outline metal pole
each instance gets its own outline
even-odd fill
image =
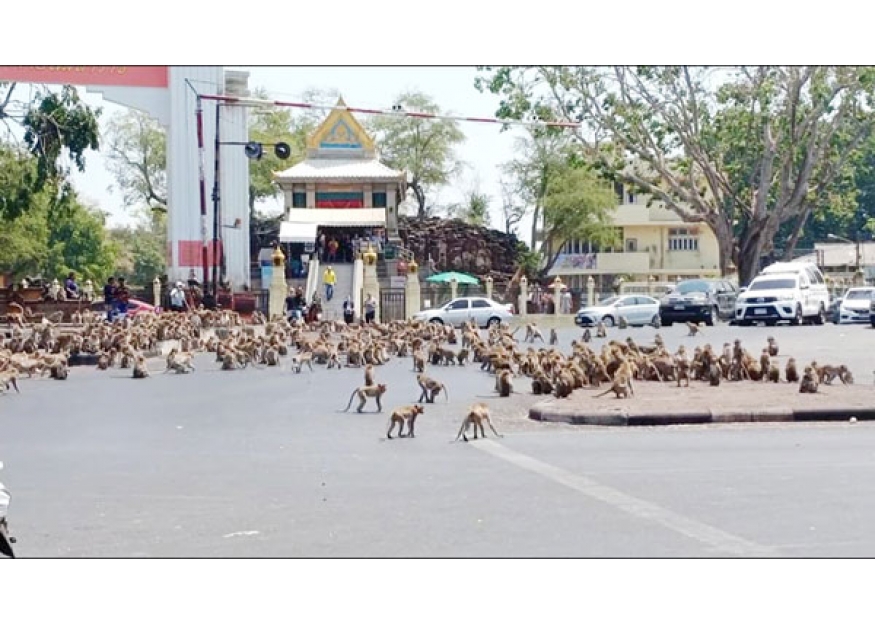
[[[208,282],[208,255],[206,198],[205,181],[205,153],[203,127],[203,112],[202,99],[199,94],[196,99],[196,109],[197,135],[199,155],[199,180],[202,250],[202,283],[206,289]]]
[[[215,297],[217,297],[218,291],[217,277],[218,257],[219,221],[220,197],[220,111],[221,102],[216,101],[216,110],[215,143],[214,171],[213,206],[214,213],[213,218],[213,240],[212,291]]]

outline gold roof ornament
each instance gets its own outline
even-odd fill
[[[285,256],[280,247],[278,243],[271,257],[274,266],[284,266]]]
[[[418,272],[418,264],[415,259],[415,257],[411,257],[411,259],[408,264],[408,273],[413,274],[419,273]]]
[[[366,265],[374,265],[377,259],[377,255],[374,251],[371,244],[369,242],[367,250],[363,255],[363,259]]]

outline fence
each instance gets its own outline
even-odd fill
[[[380,292],[380,320],[384,323],[391,321],[402,321],[406,319],[405,289],[382,289]]]

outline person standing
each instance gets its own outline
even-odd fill
[[[326,269],[323,275],[323,283],[325,287],[326,301],[331,301],[332,297],[333,297],[334,287],[336,283],[336,274],[331,265],[329,265]]]
[[[116,307],[119,314],[126,314],[128,309],[130,293],[125,283],[125,279],[120,277],[118,280],[118,285],[115,292]]]
[[[107,319],[111,322],[113,319],[115,311],[115,303],[116,281],[114,276],[110,276],[103,288],[103,291],[105,306],[107,313]]]
[[[328,241],[328,262],[336,262],[336,256],[339,245],[337,239],[333,237]]]
[[[75,276],[75,272],[70,272],[67,277],[65,281],[64,289],[65,293],[65,299],[79,299],[80,296],[78,284],[76,283]]]
[[[343,307],[343,314],[345,323],[350,324],[354,323],[354,306],[349,296],[344,300]]]
[[[368,293],[365,301],[363,306],[365,313],[365,322],[369,324],[373,323],[375,319],[376,307],[376,302],[372,294]]]
[[[176,312],[184,312],[187,307],[185,296],[185,293],[182,282],[177,282],[171,291],[170,296],[170,310]]]

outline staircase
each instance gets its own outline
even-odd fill
[[[330,302],[325,299],[325,288],[321,278],[328,264],[323,264],[321,268],[318,282],[319,294],[322,299],[323,320],[343,320],[343,303],[346,298],[352,296],[353,274],[353,270],[354,264],[349,264],[333,264],[332,266],[336,275],[336,280],[333,299]]]

